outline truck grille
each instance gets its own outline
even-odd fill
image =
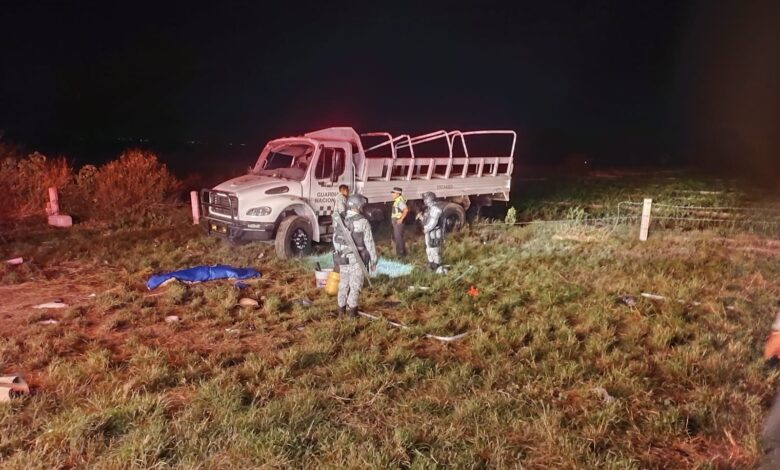
[[[237,217],[238,213],[238,201],[236,197],[221,192],[213,191],[208,191],[207,194],[208,207],[209,213],[229,217]]]

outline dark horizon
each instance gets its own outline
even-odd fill
[[[113,158],[121,148],[137,146],[156,148],[164,161],[174,153],[197,169],[257,154],[266,140],[329,126],[350,125],[361,131],[424,132],[439,129],[511,128],[519,132],[518,159],[529,164],[557,164],[571,154],[585,154],[599,165],[622,166],[706,165],[716,161],[721,167],[765,174],[778,170],[778,74],[780,7],[772,2],[673,2],[565,1],[540,5],[534,2],[385,5],[340,4],[340,9],[320,4],[291,3],[269,6],[240,2],[209,8],[183,3],[161,5],[42,2],[34,5],[15,1],[4,3],[3,43],[9,45],[0,64],[0,127],[5,139],[83,162]]]

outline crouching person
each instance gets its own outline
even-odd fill
[[[429,268],[439,274],[443,274],[447,272],[442,263],[443,230],[442,227],[442,210],[436,200],[436,195],[432,192],[426,192],[421,195],[426,208],[423,214],[417,217],[422,220],[425,239],[426,253]]]
[[[376,270],[377,252],[369,222],[361,213],[362,209],[366,203],[365,197],[358,195],[352,195],[347,198],[347,210],[344,225],[348,233],[344,233],[342,229],[337,229],[333,239],[335,254],[334,258],[339,266],[340,274],[339,286],[337,298],[339,315],[347,314],[353,317],[357,316],[359,296],[365,279],[365,275],[360,263],[372,270]],[[347,237],[353,240],[358,253],[354,253]]]

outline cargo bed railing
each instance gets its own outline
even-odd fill
[[[510,130],[448,131],[440,130],[431,133],[413,137],[405,134],[395,137],[385,132],[362,133],[360,137],[381,137],[386,140],[364,150],[365,158],[362,166],[361,181],[382,181],[424,179],[423,180],[511,175],[513,167],[513,158],[517,140],[516,132]],[[512,140],[508,154],[475,157],[470,155],[466,139],[470,136],[492,136],[511,136]],[[435,157],[421,157],[415,154],[415,146],[431,142],[443,139],[447,146],[447,156]],[[384,148],[388,149],[391,156],[371,157],[367,154]],[[459,146],[464,156],[455,157],[454,152]],[[405,150],[409,157],[399,157],[399,150]],[[461,145],[456,145],[459,139]]]

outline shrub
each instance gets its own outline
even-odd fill
[[[176,196],[181,184],[157,158],[153,153],[140,150],[127,150],[117,159],[98,168],[92,165],[83,166],[76,174],[64,158],[49,159],[45,156],[36,152],[25,157],[14,147],[0,142],[0,202],[0,220],[12,221],[35,215],[45,216],[49,187],[58,187],[61,212],[72,215],[81,220],[92,220],[120,224],[138,221],[142,219],[154,220],[159,214],[162,205]]]
[[[73,170],[62,157],[50,159],[41,154],[36,152],[25,157],[3,145],[0,149],[0,183],[0,218],[7,220],[15,220],[35,215],[44,215],[48,198],[48,187],[56,187],[61,191],[69,185],[72,181]]]
[[[516,210],[514,207],[510,207],[508,210],[504,220],[505,224],[510,225],[514,225],[516,222]]]
[[[177,195],[181,184],[169,171],[166,165],[159,162],[156,155],[148,151],[136,150],[129,150],[120,155],[119,159],[109,162],[98,169],[96,173],[80,172],[78,184],[88,193],[94,184],[93,198],[96,218],[109,221],[123,221],[140,219],[160,204],[170,200]]]
[[[92,217],[95,211],[95,193],[98,169],[93,165],[84,165],[75,175],[73,179],[73,184],[68,185],[66,189],[60,197],[62,202],[61,207],[63,212],[72,215],[77,219],[83,220]]]

